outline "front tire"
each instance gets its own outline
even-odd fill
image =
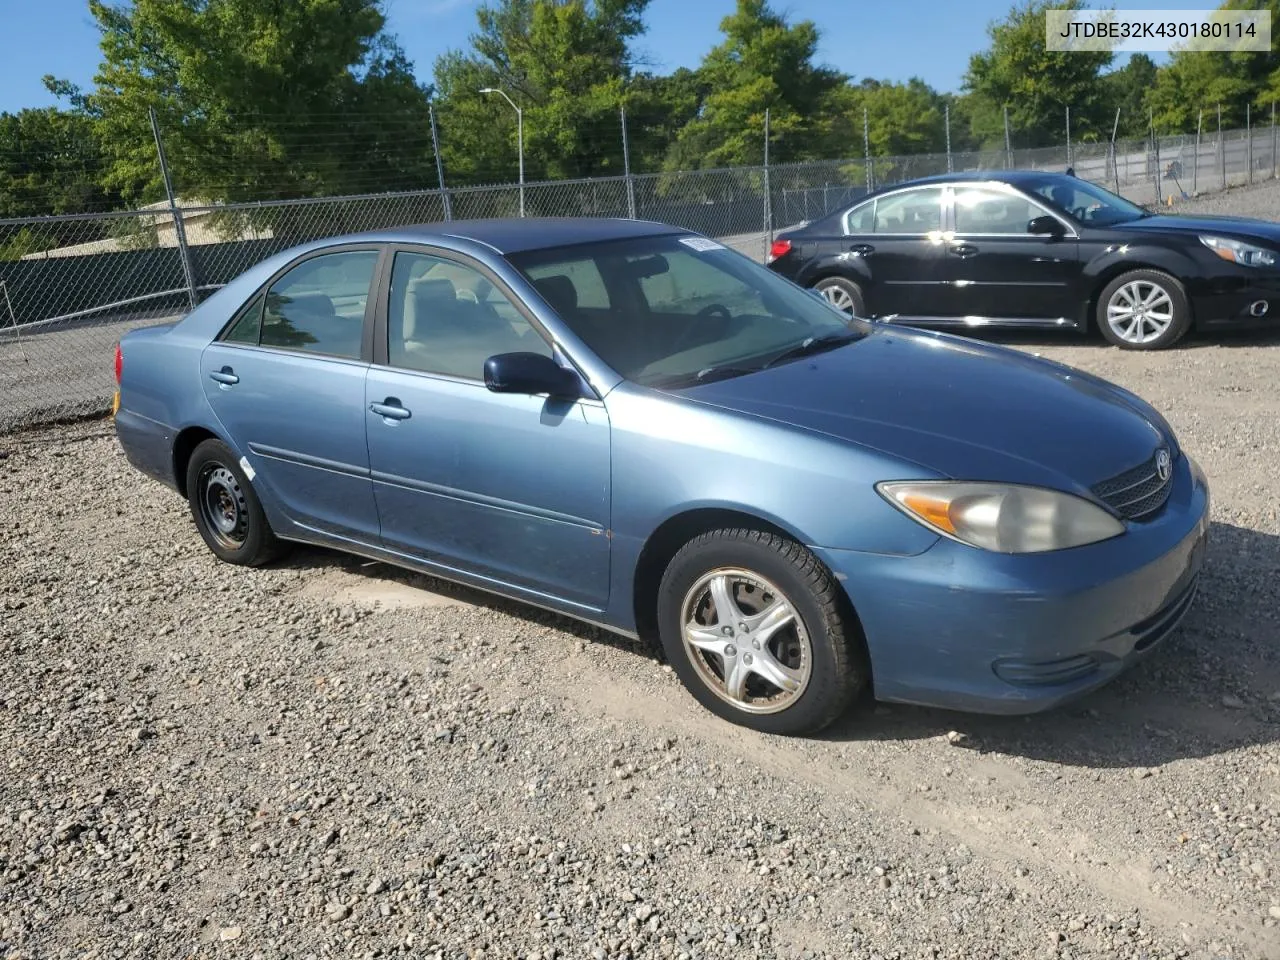
[[[689,691],[705,707],[728,721],[763,732],[785,735],[813,734],[830,724],[849,708],[867,681],[865,649],[859,625],[843,600],[840,586],[815,556],[801,545],[770,533],[749,529],[720,529],[695,537],[675,555],[664,574],[658,592],[659,635],[667,658]]]
[[[825,277],[813,286],[832,306],[851,317],[866,317],[865,301],[860,287],[854,282],[843,277]]]
[[[1123,349],[1136,350],[1156,350],[1171,347],[1190,330],[1192,318],[1189,300],[1181,283],[1175,277],[1162,271],[1143,269],[1126,272],[1113,279],[1099,295],[1097,310],[1097,324],[1104,337],[1111,343]]]
[[[186,485],[189,503],[196,526],[211,551],[221,560],[242,566],[259,566],[276,558],[284,552],[284,546],[274,535],[255,492],[231,449],[218,439],[208,439],[199,444],[193,452],[187,466]]]

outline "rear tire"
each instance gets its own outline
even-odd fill
[[[1180,281],[1172,275],[1159,270],[1141,269],[1123,273],[1112,280],[1099,295],[1096,313],[1097,324],[1105,340],[1122,349],[1135,350],[1156,350],[1170,347],[1180,340],[1190,329],[1192,321],[1190,302]]]
[[[240,466],[232,450],[220,440],[209,439],[200,443],[193,451],[187,466],[186,485],[190,507],[197,528],[212,552],[221,560],[242,566],[259,566],[279,557],[286,549],[273,533],[251,483]]]
[[[854,282],[843,277],[826,277],[816,283],[813,288],[820,293],[830,304],[848,315],[861,318],[866,316],[865,300],[859,286]]]
[[[812,734],[829,725],[850,707],[869,677],[862,632],[835,579],[810,551],[793,541],[762,531],[742,528],[714,530],[692,539],[671,560],[662,578],[657,597],[659,632],[665,655],[691,694],[705,707],[730,722],[763,732],[784,735]]]

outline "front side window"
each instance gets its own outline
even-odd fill
[[[482,379],[485,359],[497,354],[513,352],[535,352],[551,358],[551,348],[510,301],[483,273],[468,265],[430,255],[402,252],[395,254],[388,307],[388,359],[391,366],[469,379]]]
[[[1046,211],[1019,194],[982,187],[972,187],[956,186],[954,200],[955,231],[959,234],[996,234],[1027,235],[1029,222],[1034,218],[1045,215]]]
[[[875,204],[874,232],[878,234],[903,234],[922,235],[941,229],[942,187],[929,187],[908,190],[878,198]]]
[[[265,296],[258,341],[259,345],[353,359],[360,358],[365,314],[372,280],[379,252],[362,250],[328,254],[310,258],[288,272],[269,288]],[[250,310],[246,329],[241,333],[239,321],[231,332],[245,338],[250,337],[254,321]]]
[[[1091,182],[1074,177],[1058,175],[1047,175],[1042,178],[1031,179],[1019,183],[1023,188],[1040,197],[1059,212],[1085,223],[1105,226],[1149,216],[1149,211]]]
[[[806,350],[821,340],[821,348],[861,337],[865,331],[818,298],[740,254],[704,239],[668,236],[619,240],[515,254],[508,259],[542,291],[562,321],[608,365],[628,380],[644,385],[673,386],[750,372],[795,349]],[[600,284],[607,295],[606,306],[590,307],[582,304],[593,299],[591,288],[579,289],[584,277]]]

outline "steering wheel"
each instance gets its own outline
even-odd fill
[[[719,315],[726,320],[732,319],[732,315],[729,309],[720,303],[713,303],[702,308],[696,312],[695,317],[707,317]],[[687,325],[683,334],[677,338],[672,347],[672,353],[679,353],[686,349],[688,343],[698,330],[698,325],[692,323]]]

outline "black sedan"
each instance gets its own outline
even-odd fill
[[[1160,349],[1176,343],[1189,329],[1280,323],[1280,243],[1280,224],[1255,219],[1158,215],[1092,183],[1068,174],[1032,171],[1007,171],[931,177],[883,188],[838,211],[778,235],[767,258],[771,269],[824,295],[836,307],[858,316],[923,326],[993,326],[1089,329],[1094,324],[1111,343],[1126,349]]]

